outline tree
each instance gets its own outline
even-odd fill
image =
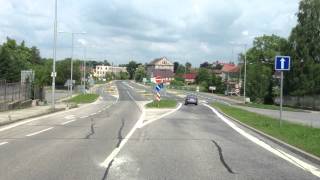
[[[111,64],[107,61],[109,60],[104,60],[103,63],[105,66],[111,66]]]
[[[208,70],[209,69],[204,68],[200,68],[198,72],[198,74],[196,78],[196,82],[199,84],[203,82],[207,82],[207,83],[211,81],[212,79],[212,78]]]
[[[141,65],[136,69],[134,77],[135,81],[140,82],[142,82],[143,78],[146,78],[147,76],[145,69],[145,67]]]
[[[285,79],[284,93],[297,96],[320,94],[319,70],[320,66],[320,43],[319,45],[320,39],[319,33],[320,29],[320,25],[319,21],[320,17],[320,0],[302,0],[300,2],[298,14],[298,21],[297,25],[293,29],[289,38],[290,49],[287,51],[292,57],[293,61],[291,70]]]
[[[57,61],[56,66],[57,75],[56,80],[56,84],[59,85],[64,85],[67,80],[70,79],[71,67],[71,60],[70,58],[66,58],[66,59],[59,61]],[[73,60],[73,80],[75,80],[77,84],[78,83],[80,82],[81,73],[80,70],[80,66],[81,62],[78,60]]]
[[[175,74],[179,66],[179,62],[174,62],[174,72]]]
[[[204,68],[211,69],[212,68],[212,64],[207,63],[209,62],[205,62],[201,64],[200,63],[200,68]]]
[[[138,63],[134,61],[130,61],[127,66],[127,71],[129,75],[129,79],[133,79],[135,76],[135,72],[139,65]]]
[[[275,35],[268,36],[264,34],[263,36],[254,38],[253,47],[248,50],[247,55],[247,87],[246,92],[249,97],[254,101],[262,102],[267,103],[273,103],[273,89],[272,87],[276,85],[274,81],[272,76],[274,71],[274,57],[287,49],[288,45],[288,41],[285,39]],[[245,56],[241,55],[241,56],[242,59]],[[243,70],[245,68],[240,68]]]

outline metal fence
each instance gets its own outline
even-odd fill
[[[4,111],[10,109],[10,107],[14,107],[15,105],[25,101],[31,99],[32,95],[32,88],[31,83],[26,82],[24,83],[19,82],[15,83],[8,83],[4,80],[0,80],[0,111]]]
[[[314,96],[304,96],[300,97],[294,96],[284,96],[283,99],[283,104],[286,106],[296,107],[306,109],[316,110],[320,110],[320,95],[316,95]],[[278,96],[275,100],[275,103],[278,104],[279,104],[280,100]]]

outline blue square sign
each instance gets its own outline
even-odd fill
[[[291,60],[290,56],[276,56],[275,59],[275,70],[282,71],[289,71],[290,69]]]

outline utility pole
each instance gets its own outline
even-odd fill
[[[52,110],[56,109],[55,108],[55,85],[56,69],[56,54],[57,38],[57,0],[55,0],[55,4],[54,17],[54,37],[53,54],[53,65],[52,69],[53,67],[52,74]]]
[[[244,104],[246,104],[246,78],[247,64],[247,46],[248,45],[244,44],[245,51],[245,55],[244,59],[245,57],[244,62]]]

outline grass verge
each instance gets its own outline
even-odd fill
[[[302,125],[291,123],[284,120],[281,128],[280,128],[278,119],[273,118],[255,113],[251,112],[238,108],[219,103],[213,103],[212,105],[220,110],[226,114],[248,125],[265,133],[283,141],[289,144],[304,150],[305,151],[320,157],[320,129]]]
[[[82,94],[78,95],[74,97],[69,100],[68,101],[68,102],[78,104],[91,103],[95,101],[96,101],[99,96],[98,94]]]
[[[175,100],[164,99],[162,100],[158,102],[159,101],[154,101],[145,105],[148,108],[175,108],[177,104],[177,101]]]
[[[259,104],[257,103],[246,103],[248,104],[243,105],[245,104],[241,104],[239,105],[250,107],[263,109],[278,110],[279,110],[280,107],[276,105]],[[292,108],[288,107],[283,107],[283,110],[286,111],[301,112],[303,112],[303,110],[299,109]]]

